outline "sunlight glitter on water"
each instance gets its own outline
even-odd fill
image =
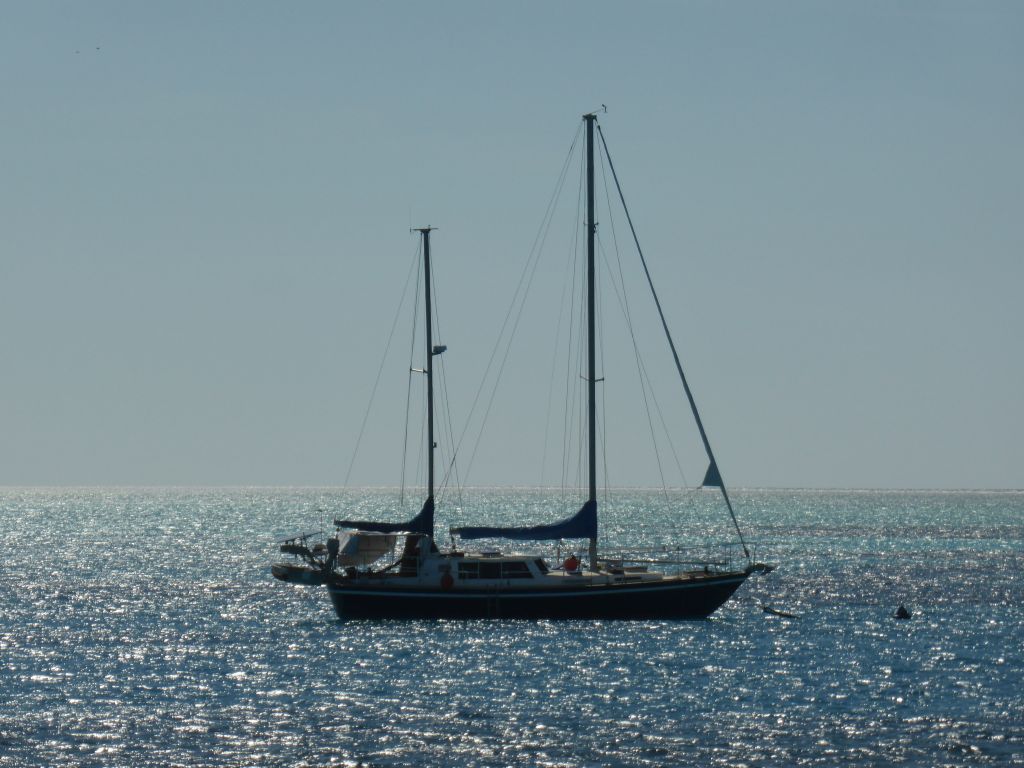
[[[6,696],[0,698],[0,765],[226,765],[462,765],[657,766],[669,764],[744,765],[1003,765],[1024,764],[1022,673],[1024,494],[915,494],[780,492],[736,493],[765,559],[781,563],[779,571],[752,581],[709,622],[338,622],[323,592],[276,583],[269,575],[275,540],[310,526],[308,511],[326,502],[342,509],[349,499],[335,491],[7,491],[0,494],[5,563],[0,575],[0,660]],[[684,513],[655,494],[622,491],[609,515],[608,536],[620,546],[649,543],[658,527],[625,524],[641,508],[655,519],[695,519],[704,513],[705,496]],[[475,507],[494,518],[546,504],[537,491],[476,493]],[[802,616],[793,620],[761,613],[760,603],[782,606]],[[890,619],[899,602],[916,612],[910,623]],[[359,504],[386,507],[385,493],[363,493]],[[700,534],[715,537],[728,529],[704,523]],[[900,526],[877,511],[899,509]]]

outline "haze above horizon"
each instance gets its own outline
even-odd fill
[[[1024,487],[1024,356],[1020,355],[1024,274],[1024,103],[1017,97],[1024,60],[1024,7],[1013,3],[849,4],[571,3],[545,5],[266,3],[173,4],[39,3],[12,5],[0,33],[5,118],[1,123],[3,242],[0,259],[0,486],[337,486],[342,483],[416,245],[410,226],[437,225],[432,249],[453,430],[461,431],[581,113],[607,103],[603,126],[674,336],[725,479],[735,488],[1007,489]],[[556,249],[544,260],[468,480],[470,486],[557,486],[562,440],[547,423],[555,326],[567,262]],[[399,484],[409,351],[407,312],[401,318],[350,483],[362,487]],[[637,376],[635,360],[613,366],[609,352],[605,375],[608,485],[658,487],[638,399],[610,396]],[[645,356],[670,421],[686,409],[658,326],[644,325]],[[687,483],[703,476],[699,439],[675,426]],[[608,293],[607,318],[620,312]]]

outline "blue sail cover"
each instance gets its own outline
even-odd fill
[[[364,521],[350,521],[334,520],[337,527],[356,529],[362,531],[382,533],[424,534],[433,536],[434,522],[434,502],[433,497],[428,497],[421,511],[411,520],[405,523],[387,523]]]
[[[564,520],[553,524],[528,527],[463,527],[451,529],[451,533],[459,536],[463,539],[500,538],[519,540],[543,540],[597,538],[597,509],[595,501],[588,501],[578,512]]]

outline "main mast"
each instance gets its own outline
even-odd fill
[[[587,257],[588,352],[588,449],[589,495],[588,502],[596,506],[597,499],[596,402],[595,305],[595,240],[596,224],[594,216],[594,125],[596,121],[596,114],[585,114],[586,132]],[[597,571],[597,540],[595,531],[595,537],[590,539],[589,548],[590,568]]]

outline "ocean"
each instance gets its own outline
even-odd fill
[[[2,489],[0,498],[0,766],[917,766],[1024,765],[1024,492],[734,491],[736,510],[759,559],[779,566],[770,574],[753,577],[719,612],[706,621],[338,621],[324,589],[279,583],[270,574],[280,538],[314,529],[341,513],[401,518],[420,502],[410,498],[401,509],[394,490],[280,489]],[[712,492],[620,491],[601,499],[603,546],[648,546],[681,539],[697,548],[730,537],[728,516]],[[547,522],[576,503],[551,490],[468,490],[439,507],[438,531],[456,523]],[[908,622],[891,617],[901,603],[914,613]],[[762,604],[793,613],[798,619],[769,615]]]

